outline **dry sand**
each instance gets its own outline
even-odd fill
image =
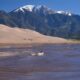
[[[67,43],[68,41],[66,39],[55,37],[46,36],[41,34],[37,32],[32,30],[26,29],[16,28],[18,27],[12,28],[4,25],[0,25],[0,43],[3,44],[24,44],[22,43],[26,44],[29,43],[27,44],[31,43],[29,44],[36,43]]]

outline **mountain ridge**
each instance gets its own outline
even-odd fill
[[[38,11],[41,9],[43,9],[47,11],[45,12],[50,11],[53,13],[54,11],[54,15],[56,13],[60,14],[64,14],[70,16],[72,15],[72,13],[65,11],[61,11],[51,10],[53,9],[46,7],[48,6],[42,5],[27,5],[20,7],[12,11],[16,12],[20,11],[24,12],[26,10],[32,12],[39,10]]]
[[[0,11],[0,24],[4,24],[12,27],[17,27],[21,28],[30,29],[34,30],[45,35],[60,37],[70,39],[80,39],[80,16],[78,15],[73,14],[68,12],[61,11],[57,11],[57,12],[48,8],[44,6],[42,6],[38,7],[38,10],[35,10],[37,7],[31,9],[34,9],[29,11],[29,8],[27,7],[28,10],[24,9],[23,10],[25,11],[20,11],[20,10],[16,12],[14,10],[8,13],[5,12],[5,15],[3,12],[3,15]]]

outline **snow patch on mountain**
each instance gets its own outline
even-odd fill
[[[27,5],[23,6],[15,10],[15,12],[20,11],[24,12],[24,9],[28,11],[32,12],[32,11],[34,7],[34,5]]]
[[[73,15],[69,12],[61,11],[56,11],[55,13],[62,14],[69,15],[67,16],[71,16]]]
[[[30,11],[30,12],[35,11],[35,13],[38,9],[38,11],[42,9],[42,10],[47,11],[51,10],[52,9],[45,7],[47,6],[41,5],[36,6],[34,5],[27,5],[20,7],[13,11],[16,12],[20,11],[25,12],[25,10]]]

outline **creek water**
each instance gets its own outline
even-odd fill
[[[10,47],[0,48],[0,54],[7,53],[11,54],[11,56],[6,56],[0,57],[0,80],[80,80],[80,44],[54,44],[50,45],[52,44],[48,45],[50,44],[46,45],[38,46],[26,47],[22,47],[18,48],[14,47]],[[37,54],[39,51],[43,51],[44,53],[44,55],[42,56],[33,56],[30,54],[35,53]]]

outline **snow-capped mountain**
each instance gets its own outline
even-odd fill
[[[14,27],[26,28],[34,30],[46,35],[55,36],[66,38],[69,38],[80,39],[80,16],[78,15],[73,14],[69,12],[61,11],[59,11],[53,10],[43,5],[37,5],[39,6],[31,5],[27,5],[20,7],[8,13],[4,12],[5,11],[0,11],[0,24],[4,24],[9,26]]]
[[[31,5],[27,5],[20,7],[13,11],[16,12],[20,12],[18,11],[26,12],[24,11],[37,12],[43,12],[44,14],[48,13],[49,14],[54,14],[59,13],[57,14],[62,14],[70,16],[72,15],[72,13],[63,11],[55,11],[49,8],[48,8],[44,5],[37,5],[39,6]]]
[[[34,7],[34,5],[27,5],[20,7],[13,11],[16,12],[20,11],[24,12],[24,10],[26,10],[32,12]]]
[[[41,5],[36,6],[34,5],[27,5],[20,7],[12,11],[16,13],[17,12],[21,12],[25,13],[27,11],[35,13],[39,13],[37,14],[42,13],[45,15],[48,14],[55,12],[49,8],[45,7],[47,6]]]
[[[44,9],[44,10],[49,8],[45,7],[47,6],[41,5],[36,6],[34,5],[26,5],[21,7],[20,7],[14,10],[14,12],[22,11],[23,13],[26,9],[26,11],[30,11],[30,12],[39,10]]]

